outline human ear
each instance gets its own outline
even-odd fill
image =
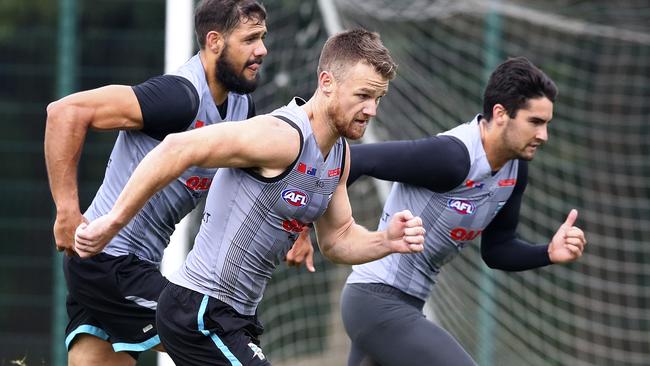
[[[222,50],[224,46],[225,42],[224,38],[221,33],[215,31],[211,31],[206,34],[205,48],[217,55],[219,55]]]
[[[336,81],[335,80],[331,72],[327,71],[322,71],[319,75],[319,86],[320,90],[324,92],[326,94],[330,94],[334,89]]]
[[[502,125],[508,121],[509,117],[508,112],[502,104],[497,103],[493,107],[492,113],[493,117],[493,121],[498,125]]]

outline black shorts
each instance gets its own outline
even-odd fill
[[[155,324],[155,314],[158,297],[168,282],[156,265],[142,260],[133,255],[115,257],[104,253],[87,259],[65,256],[64,263],[64,272],[69,291],[66,303],[69,321],[66,331],[65,347],[69,350],[78,334],[89,334],[110,342],[116,352],[126,351],[136,358],[138,353],[150,349],[160,343]]]
[[[159,300],[159,306],[156,319],[161,340],[168,354],[178,366],[195,365],[270,365],[259,346],[259,336],[263,333],[263,328],[259,322],[256,315],[247,316],[237,313],[231,306],[216,299],[192,290],[170,283],[163,291]]]

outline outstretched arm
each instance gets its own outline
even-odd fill
[[[586,244],[586,240],[583,231],[573,225],[577,215],[577,210],[572,210],[566,221],[558,230],[548,245],[540,244],[536,245],[517,238],[516,234],[522,197],[527,183],[527,162],[520,161],[517,183],[512,195],[506,204],[495,218],[483,232],[481,244],[481,252],[484,262],[491,268],[509,271],[521,271],[540,267],[555,263],[564,263],[577,260],[581,255]]]
[[[294,128],[272,116],[259,116],[242,122],[225,122],[181,133],[169,135],[140,162],[109,213],[86,225],[81,225],[77,230],[75,248],[82,257],[91,256],[101,251],[106,244],[121,228],[125,226],[154,194],[182,174],[185,170],[194,165],[204,167],[260,167],[259,173],[264,176],[276,176],[292,163],[299,151],[300,145],[299,133]]]
[[[397,213],[392,217],[387,230],[371,232],[354,222],[345,184],[348,175],[350,163],[346,161],[346,169],[327,209],[324,214],[316,223],[316,231],[321,252],[328,258],[336,263],[355,264],[363,263],[378,259],[392,253],[414,253],[422,251],[425,231],[423,227],[421,218],[415,217],[407,210]]]
[[[56,219],[54,227],[54,233],[57,250],[65,250],[67,254],[72,254],[75,228],[84,220],[80,212],[77,179],[77,168],[86,134],[89,129],[105,130],[142,128],[142,118],[137,100],[131,87],[115,85],[73,94],[48,105],[44,144],[45,158],[51,193],[56,206]]]
[[[446,192],[460,185],[468,174],[470,165],[469,154],[464,144],[454,136],[434,136],[428,138],[415,140],[393,141],[369,144],[359,144],[350,146],[351,166],[347,183],[348,187],[363,175],[371,176],[378,179],[405,183],[429,189],[435,192]]]

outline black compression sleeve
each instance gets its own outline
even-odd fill
[[[184,131],[193,121],[198,111],[199,105],[199,96],[194,86],[185,78],[173,75],[162,75],[150,79],[132,87],[139,102],[143,118],[143,133],[161,141],[167,134]]]
[[[511,197],[490,224],[486,228],[482,234],[481,247],[481,254],[485,263],[491,268],[509,271],[521,271],[541,267],[551,264],[547,251],[548,245],[534,245],[516,237],[516,228],[518,224],[520,208],[523,195],[527,182],[528,168],[527,162],[520,160],[517,182]]]
[[[433,136],[425,139],[351,145],[351,162],[349,178],[347,182],[348,186],[362,175],[368,175],[379,179],[410,184],[426,188],[436,192],[446,192],[460,185],[468,174],[470,166],[469,154],[464,144],[454,136]]]

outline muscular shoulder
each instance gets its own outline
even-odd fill
[[[150,136],[160,140],[168,134],[183,131],[192,123],[198,111],[200,102],[198,93],[192,83],[184,77],[173,75],[162,75],[150,79],[133,87],[141,109],[143,118],[143,127],[142,131]]]

